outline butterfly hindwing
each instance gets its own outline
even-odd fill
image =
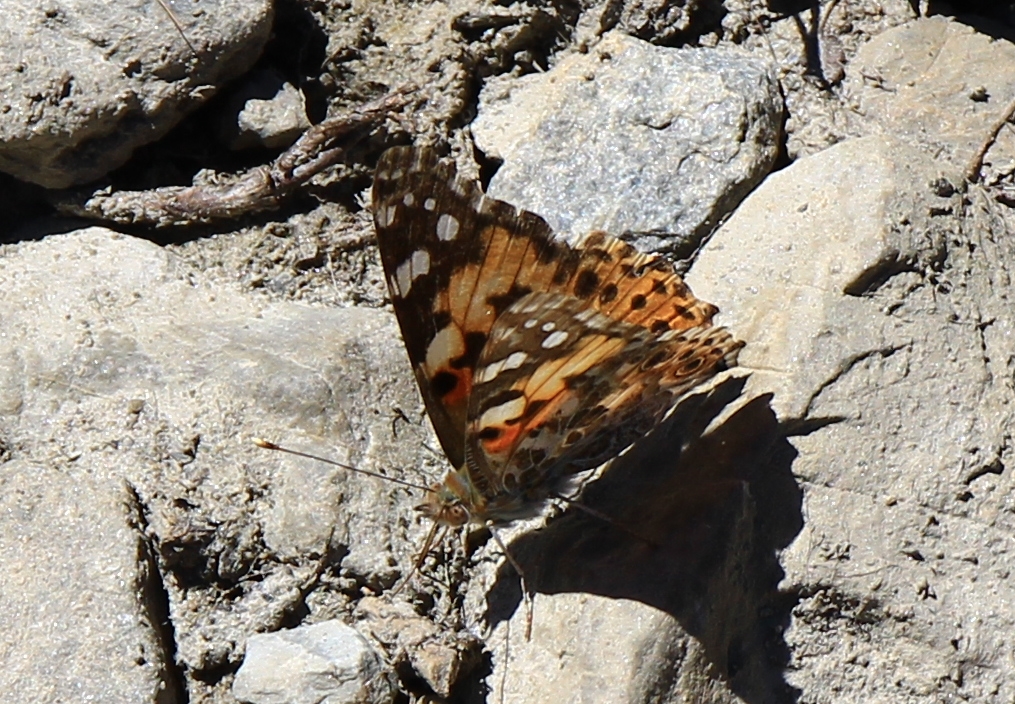
[[[499,317],[479,363],[469,413],[468,444],[474,483],[492,493],[519,491],[551,483],[558,476],[594,467],[615,455],[657,424],[678,398],[695,385],[732,364],[741,345],[723,329],[701,326],[683,331],[669,331],[656,335],[641,327],[613,319],[586,307],[577,298],[551,293],[533,293],[520,300]]]

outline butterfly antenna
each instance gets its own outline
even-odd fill
[[[423,562],[430,551],[434,543],[442,539],[444,535],[443,530],[438,537],[438,530],[443,527],[441,524],[434,522],[431,527],[417,556],[409,573],[398,587],[393,590],[391,594],[392,597],[396,596],[411,580],[421,569]]]
[[[264,449],[277,451],[304,458],[315,460],[353,472],[372,477],[422,491],[429,491],[430,487],[387,476],[383,474],[348,465],[331,459],[285,447],[260,438],[253,438],[254,444]]]
[[[592,516],[609,524],[617,529],[638,540],[645,543],[654,548],[660,547],[659,543],[642,535],[614,519],[610,516],[597,510],[592,508],[587,505],[559,494],[555,494],[554,497]]]
[[[527,642],[531,640],[532,627],[534,618],[534,599],[532,594],[529,589],[525,574],[521,567],[511,554],[507,547],[498,534],[491,522],[487,522],[487,527],[490,531],[491,535],[503,552],[507,560],[517,573],[519,578],[527,613],[526,619],[525,638]]]

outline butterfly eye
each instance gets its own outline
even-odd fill
[[[457,503],[447,506],[445,509],[443,519],[451,526],[460,526],[465,524],[469,521],[470,517],[469,513],[463,505]]]

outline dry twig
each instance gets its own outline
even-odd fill
[[[966,168],[964,176],[971,184],[978,181],[985,156],[996,140],[1001,130],[1012,118],[1015,113],[1015,100],[1013,100],[994,122],[980,146],[974,154]]]
[[[105,189],[83,197],[76,195],[58,197],[54,205],[62,213],[124,225],[146,225],[158,228],[231,220],[247,214],[278,209],[287,197],[315,176],[342,160],[345,154],[344,148],[351,136],[392,116],[409,104],[416,87],[403,86],[382,97],[338,114],[308,129],[293,145],[270,164],[258,167],[236,177],[230,177],[227,183],[202,184],[185,187],[166,187],[143,191],[112,191]]]

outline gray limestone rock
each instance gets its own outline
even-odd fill
[[[1011,177],[1015,141],[1010,130],[997,130],[999,122],[1008,119],[1015,96],[1015,43],[1002,37],[993,37],[970,26],[944,17],[928,17],[884,32],[862,46],[847,67],[846,89],[851,103],[855,106],[854,120],[861,133],[878,132],[921,145],[937,159],[949,162],[958,170],[976,175],[975,161],[983,157],[983,147],[992,147],[987,159],[989,172],[995,179]],[[1001,140],[994,144],[994,134]]]
[[[777,86],[767,63],[736,51],[704,49],[684,50],[660,48],[618,33],[610,33],[585,54],[576,53],[560,61],[552,70],[516,81],[491,83],[482,93],[479,114],[472,128],[479,148],[505,162],[490,183],[490,194],[542,215],[563,236],[573,238],[599,228],[618,234],[629,231],[631,241],[644,248],[686,251],[708,233],[772,168],[777,152],[781,107]]]
[[[395,690],[379,656],[356,630],[337,621],[327,621],[318,624],[270,633],[251,635],[247,642],[246,655],[233,683],[232,692],[240,702],[247,704],[383,704],[394,701]]]
[[[57,516],[89,508],[97,547],[121,558],[110,578],[121,586],[122,595],[96,579],[81,579],[73,587],[102,614],[114,609],[135,615],[168,605],[177,661],[192,688],[191,676],[240,661],[246,633],[279,628],[317,584],[322,568],[336,558],[335,573],[348,585],[362,584],[380,590],[399,575],[396,556],[408,551],[422,528],[410,523],[411,505],[395,486],[308,461],[290,462],[252,446],[253,435],[265,435],[328,455],[391,465],[393,404],[415,415],[409,376],[377,377],[377,370],[398,368],[403,359],[390,314],[363,309],[319,310],[291,304],[280,308],[204,284],[181,261],[151,243],[94,229],[6,249],[0,259],[0,282],[8,301],[0,316],[5,341],[2,436],[17,458],[34,463]],[[132,658],[103,666],[111,673],[133,668],[150,680],[164,674],[154,634],[133,625],[146,665],[138,669]],[[51,565],[94,564],[96,550],[73,541],[53,540]],[[36,612],[10,609],[7,627],[17,643],[29,643]],[[66,672],[82,672],[103,642],[88,640],[79,651],[61,651]],[[141,543],[153,545],[155,594],[139,593],[143,574],[136,557]],[[5,562],[26,566],[16,579],[32,581],[30,544],[11,542]],[[138,528],[131,530],[122,516],[127,485],[139,504]],[[61,468],[68,465],[83,476],[67,494]],[[14,484],[16,461],[3,465]],[[75,495],[88,489],[92,496],[80,503]],[[380,404],[353,410],[368,399]],[[12,600],[30,596],[6,590]],[[31,662],[31,649],[17,654]],[[165,688],[181,684],[167,678]]]
[[[213,95],[220,84],[242,73],[254,63],[268,38],[272,20],[272,5],[269,1],[213,0],[193,4],[147,0],[111,3],[94,0],[62,0],[58,2],[6,2],[4,24],[12,29],[0,35],[0,171],[49,188],[62,188],[94,180],[126,162],[135,148],[161,138],[183,117]]]
[[[174,678],[171,632],[164,627],[166,615],[161,581],[149,558],[143,537],[137,530],[126,486],[99,475],[102,463],[117,462],[106,450],[83,447],[77,453],[43,462],[34,457],[3,462],[0,480],[0,605],[4,626],[0,631],[4,665],[0,670],[0,689],[5,700],[32,703],[63,701],[113,701],[128,704],[172,704],[183,701],[181,683]]]
[[[228,122],[223,125],[224,140],[237,150],[254,147],[265,147],[271,149],[282,149],[291,145],[309,126],[303,94],[276,71],[254,72],[230,100],[235,109],[236,115],[230,113]]]
[[[1009,362],[1015,355],[1012,273],[1015,261],[1003,210],[977,189],[963,195],[946,183],[961,182],[950,165],[934,161],[914,145],[879,136],[848,141],[795,163],[753,193],[703,250],[688,280],[695,290],[725,309],[722,319],[748,341],[740,362],[753,373],[746,394],[768,393],[796,451],[792,472],[803,492],[803,524],[781,557],[786,574],[779,590],[797,599],[785,638],[790,651],[789,681],[814,702],[865,701],[924,702],[955,696],[994,703],[1012,696],[1011,679],[995,668],[1010,649],[1015,597],[1007,578],[1012,547],[1011,479],[1003,469],[1009,463],[1013,400]]]

